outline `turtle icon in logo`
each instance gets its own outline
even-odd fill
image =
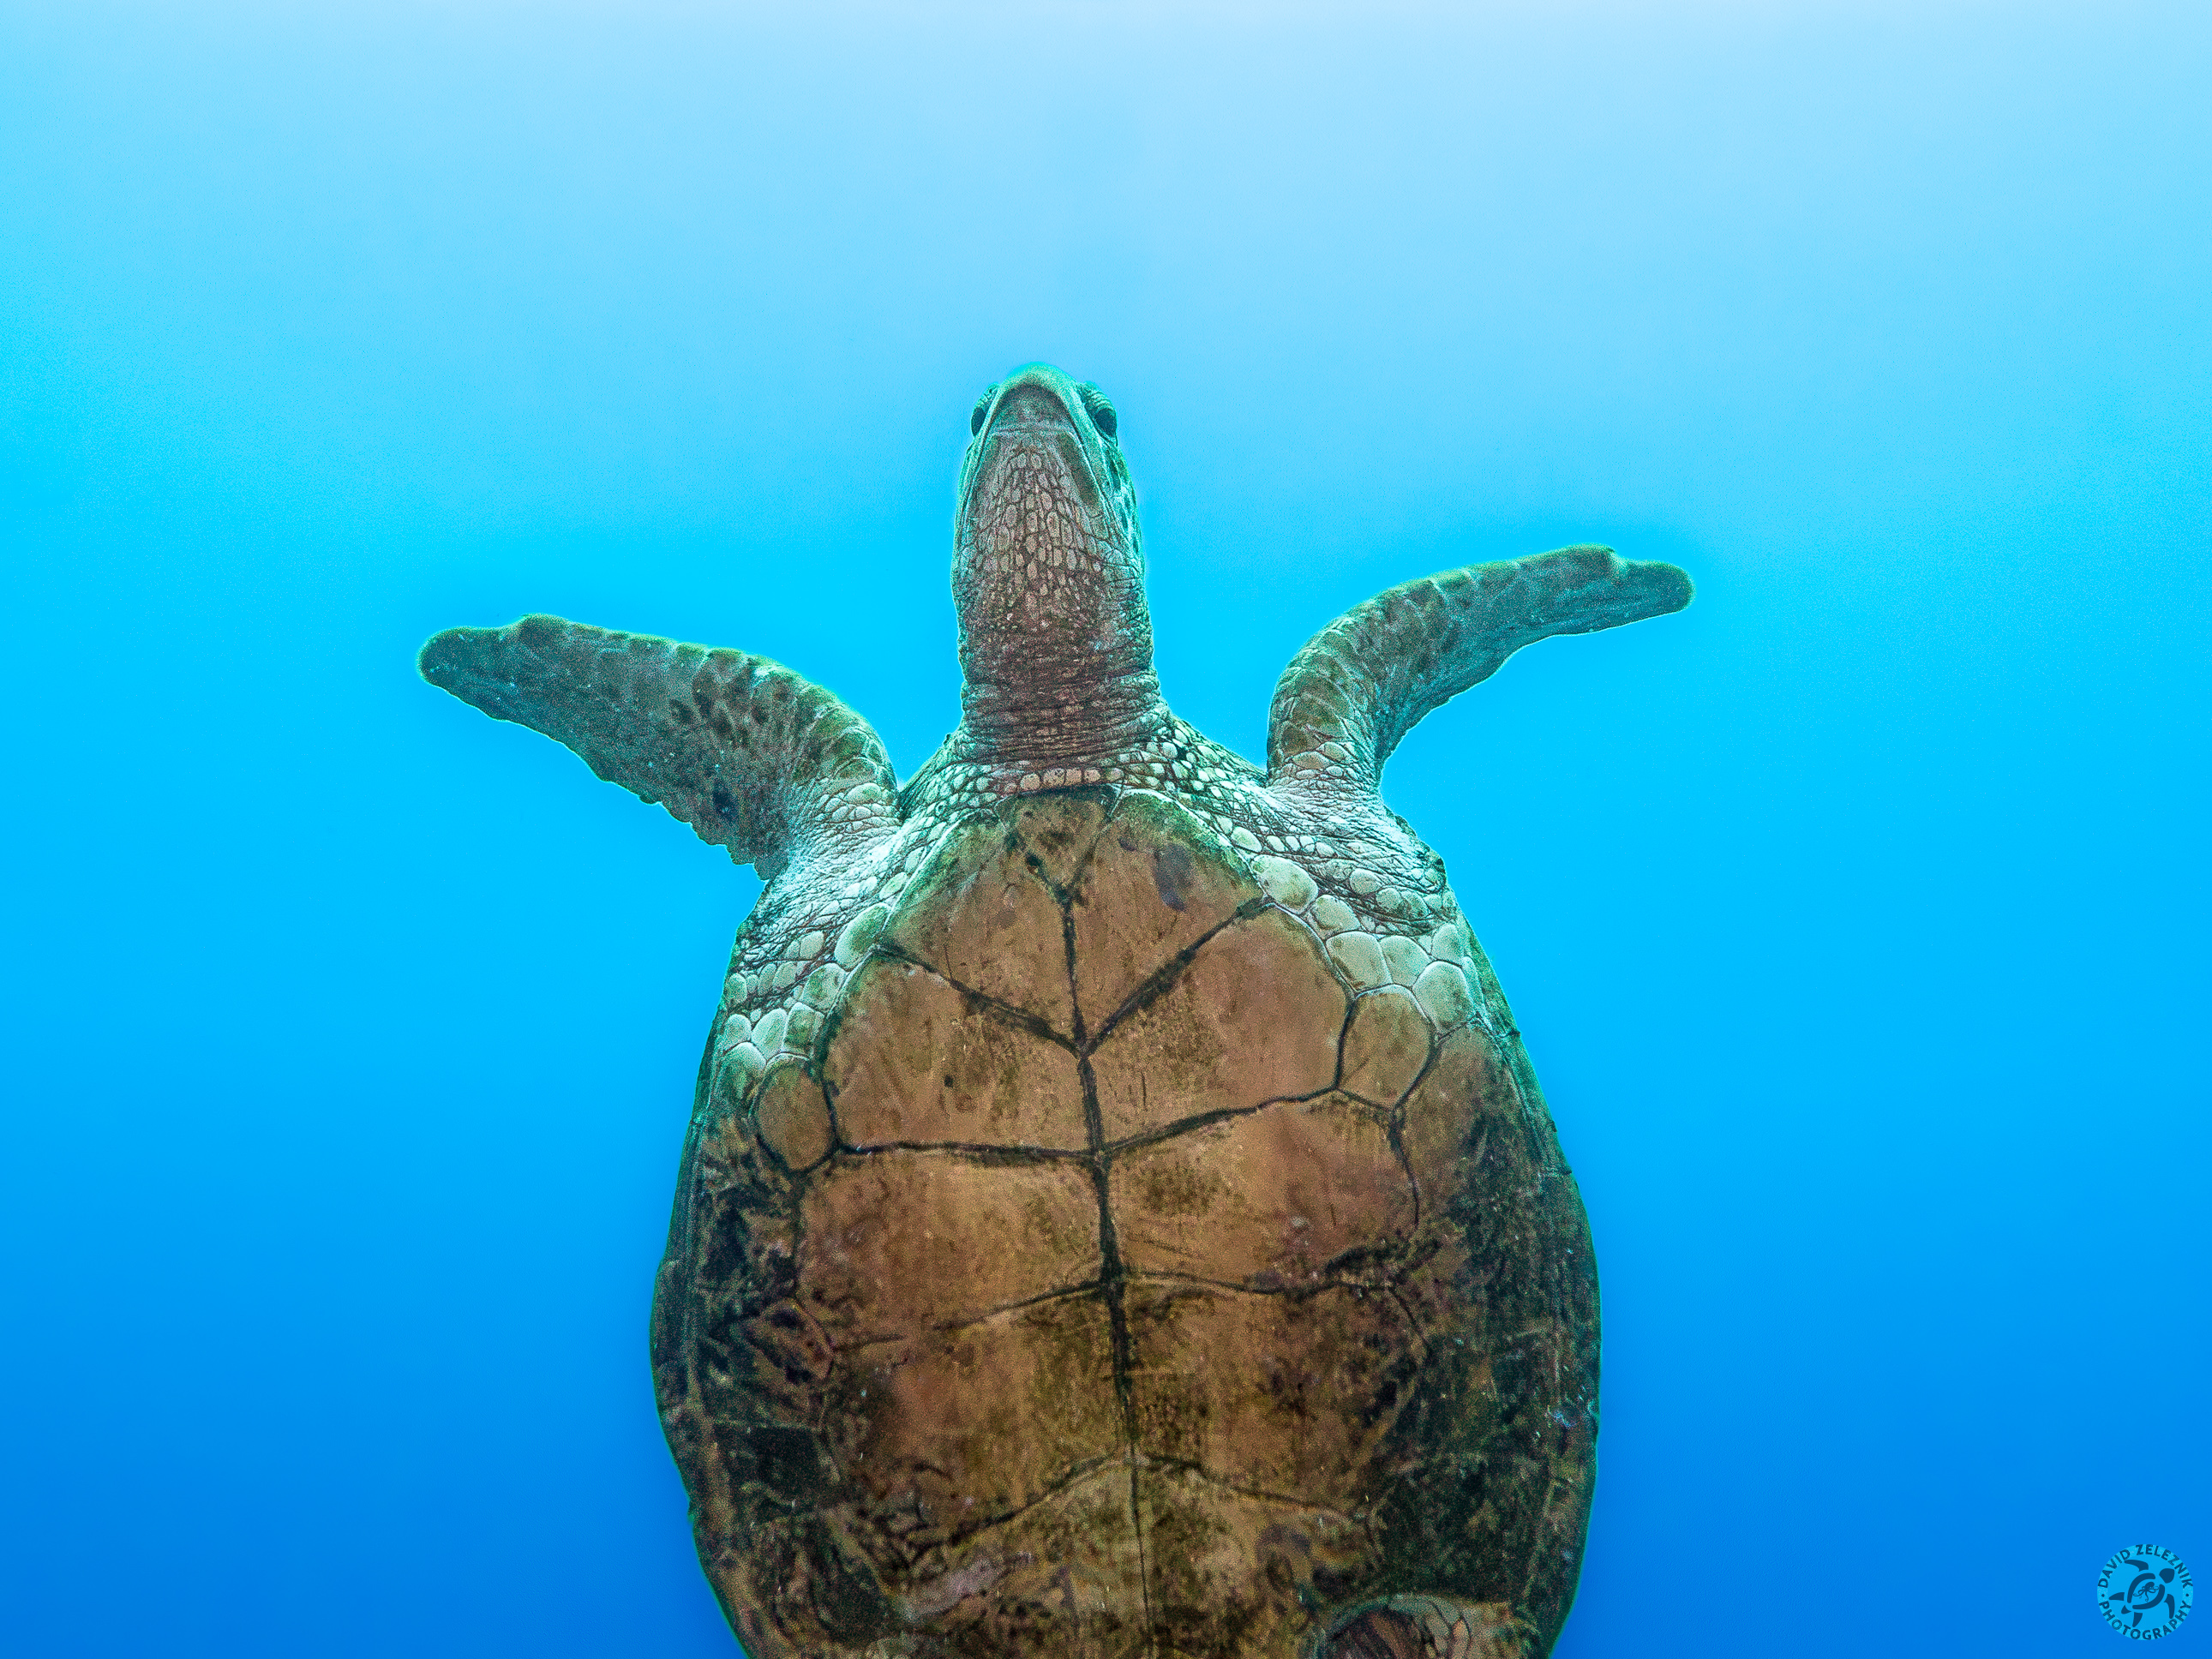
[[[2105,1563],[2098,1583],[2098,1603],[2108,1624],[2130,1639],[2158,1639],[2173,1632],[2186,1617],[2193,1601],[2193,1583],[2183,1562],[2171,1552],[2156,1546],[2137,1546],[2120,1550]]]

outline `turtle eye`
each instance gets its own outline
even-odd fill
[[[995,383],[986,388],[979,397],[971,411],[969,422],[971,435],[980,433],[989,410],[992,397],[997,387]]]
[[[1111,439],[1118,434],[1118,416],[1112,404],[1096,386],[1083,382],[1078,388],[1080,398],[1096,428],[1103,435]]]

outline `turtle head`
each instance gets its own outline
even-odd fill
[[[985,390],[974,406],[959,486],[953,578],[963,676],[963,724],[975,753],[984,758],[1090,761],[1123,747],[1157,714],[1159,703],[1133,489],[1118,441],[1118,416],[1103,393],[1048,365],[1030,364]]]

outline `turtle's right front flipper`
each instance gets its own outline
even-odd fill
[[[884,747],[869,724],[831,693],[766,658],[593,628],[539,614],[501,629],[450,629],[426,642],[418,662],[423,678],[495,718],[524,724],[572,748],[599,777],[620,785],[691,825],[701,837],[771,878],[793,860],[835,848],[858,848],[888,834],[897,823],[894,776]]]
[[[1368,799],[1376,794],[1384,763],[1403,736],[1429,712],[1493,672],[1520,647],[1553,635],[1599,630],[1677,611],[1691,600],[1689,577],[1670,563],[1624,561],[1607,548],[1584,544],[1513,561],[1463,568],[1400,585],[1354,608],[1313,637],[1283,672],[1272,701],[1267,761],[1271,789],[1328,799]]]

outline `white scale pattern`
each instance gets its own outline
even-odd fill
[[[1439,1030],[1474,1019],[1498,1032],[1510,1027],[1510,1016],[1484,968],[1435,854],[1376,804],[1362,819],[1312,814],[1267,788],[1255,768],[1182,722],[1172,720],[1144,744],[1097,764],[1070,763],[1059,772],[1163,794],[1210,823],[1242,854],[1256,885],[1319,936],[1329,960],[1355,995],[1395,984],[1408,989]],[[995,769],[933,761],[906,787],[909,814],[893,836],[858,854],[844,846],[839,867],[860,872],[809,904],[804,879],[787,903],[774,884],[739,933],[732,952],[715,1044],[717,1064],[736,1068],[737,1096],[745,1097],[779,1059],[809,1057],[848,976],[886,923],[908,884],[952,828],[1007,795],[1030,793],[1026,775],[1010,782]]]

